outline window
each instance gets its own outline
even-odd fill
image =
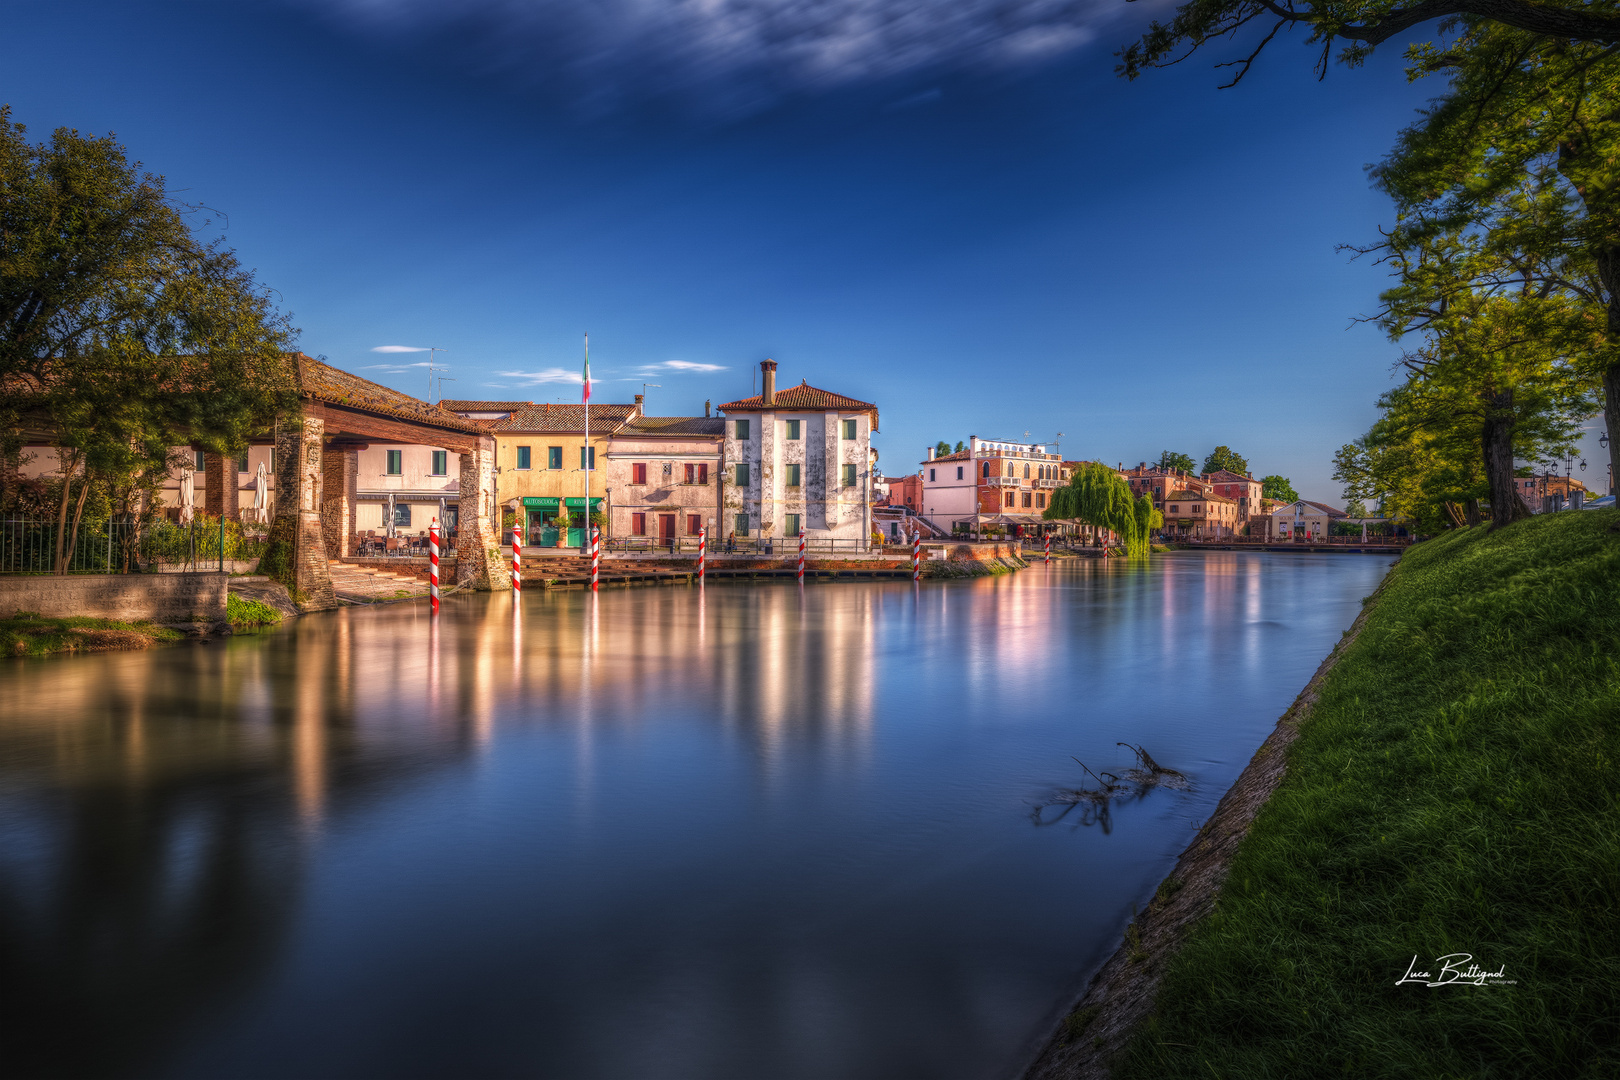
[[[386,471],[387,475],[394,476],[402,475],[402,451],[398,450],[388,450],[386,453]]]
[[[1035,500],[1037,508],[1045,508],[1046,504],[1046,494],[1037,494]]]
[[[857,483],[856,468],[855,464],[844,464],[842,467],[842,487],[851,488],[855,487]]]
[[[646,536],[646,513],[631,513],[631,529],[632,535],[639,536]]]
[[[198,472],[204,472],[206,469],[205,452],[201,451],[194,451],[194,469]]]
[[[801,438],[801,421],[797,419],[790,419],[786,421],[786,438],[789,440],[797,440]]]
[[[857,421],[852,418],[842,420],[842,437],[846,440],[853,441],[858,438],[857,429]]]
[[[987,479],[990,475],[990,464],[988,461],[983,463],[981,476]]]
[[[1179,508],[1177,504],[1171,504],[1169,508],[1169,513],[1174,514],[1179,514]]]
[[[964,479],[964,469],[961,465],[956,468],[956,479],[960,481],[960,480]]]
[[[735,482],[738,487],[746,488],[749,484],[750,466],[745,463],[740,463],[735,466]]]
[[[527,470],[531,468],[531,447],[527,446],[517,446],[517,459],[516,468],[520,470]]]
[[[801,476],[802,466],[799,464],[790,464],[786,466],[787,484],[788,488],[799,488],[801,485]]]
[[[436,450],[432,452],[432,468],[431,475],[436,476],[443,476],[447,475],[447,460],[448,456],[447,451]]]
[[[696,536],[702,531],[703,525],[703,520],[701,515],[693,514],[687,515],[687,527],[688,535]]]
[[[1005,498],[1004,502],[1006,507],[1010,507],[1014,506],[1014,493],[1009,491],[1005,493]]]
[[[702,463],[697,466],[697,483],[705,487],[708,483],[709,467],[707,463]]]
[[[1194,504],[1191,508],[1191,513],[1196,514],[1200,512],[1200,508],[1198,504]]]
[[[393,526],[398,527],[409,527],[411,523],[411,505],[395,503]],[[383,510],[386,517],[386,503]]]
[[[734,515],[733,530],[737,535],[746,537],[749,532],[749,516],[745,513],[738,513]]]
[[[587,448],[582,446],[580,449],[581,455],[581,469],[594,469],[596,465],[595,458],[595,447],[590,447],[587,453]]]
[[[647,468],[646,463],[635,463],[631,465],[632,473],[631,483],[637,485],[645,485],[647,482]]]
[[[1031,470],[1030,465],[1026,463],[1023,467],[1023,478],[1028,480],[1031,476]]]
[[[739,441],[746,441],[750,438],[749,425],[749,421],[746,419],[740,419],[735,421],[735,438]]]
[[[268,451],[268,456],[267,471],[273,474],[275,470],[275,447],[271,446]]]
[[[560,446],[551,446],[547,448],[547,465],[548,469],[559,470],[563,469],[563,448]]]
[[[798,537],[802,530],[801,519],[801,515],[797,514],[784,514],[784,535],[790,537]]]
[[[248,453],[244,450],[237,459],[236,464],[236,471],[239,473],[248,471]]]
[[[930,467],[929,472],[929,481],[933,483],[936,479],[936,470]]]

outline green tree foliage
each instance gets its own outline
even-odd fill
[[[1224,469],[1242,475],[1247,473],[1248,467],[1246,459],[1236,453],[1226,446],[1222,445],[1216,447],[1205,459],[1201,472],[1205,474]]]
[[[1345,508],[1345,512],[1348,517],[1353,519],[1360,518],[1366,518],[1372,516],[1369,512],[1366,504],[1358,500],[1353,500],[1348,502]]]
[[[1175,471],[1194,472],[1196,463],[1190,455],[1166,450],[1161,452],[1156,464],[1159,469],[1166,471]]]
[[[29,143],[24,126],[11,121],[9,108],[0,108],[0,388],[0,429],[13,430],[26,418],[53,430],[63,450],[59,545],[69,551],[90,487],[102,482],[130,497],[152,486],[169,466],[170,447],[194,442],[216,451],[237,451],[252,431],[269,427],[278,412],[296,406],[294,374],[286,358],[294,333],[265,290],[222,244],[201,241],[191,226],[191,210],[168,197],[162,178],[141,172],[112,137],[95,137],[60,128],[47,143]]]
[[[952,452],[950,444],[946,440],[941,440],[936,443],[935,451],[936,457],[941,457],[949,454]]]
[[[1054,492],[1044,517],[1049,520],[1080,520],[1118,534],[1129,557],[1146,557],[1150,551],[1150,534],[1163,524],[1163,515],[1155,509],[1149,496],[1134,497],[1129,486],[1117,472],[1098,462],[1089,462],[1074,470],[1068,484]]]
[[[1291,484],[1289,478],[1274,474],[1261,478],[1262,497],[1283,502],[1297,501],[1300,497]]]
[[[955,446],[953,452],[958,453],[966,450],[966,446],[964,442],[959,440]]]

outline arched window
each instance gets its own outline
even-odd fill
[[[982,477],[987,478],[990,476],[990,463],[987,461],[982,464]]]
[[[1030,478],[1030,466],[1026,463],[1023,468],[1023,477],[1026,479]]]

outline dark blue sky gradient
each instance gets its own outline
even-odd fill
[[[1168,447],[1200,457],[1219,442],[1245,453],[1256,473],[1282,472],[1308,497],[1339,502],[1330,455],[1368,427],[1397,349],[1351,316],[1374,307],[1383,272],[1334,253],[1336,243],[1369,241],[1391,213],[1364,177],[1431,89],[1405,84],[1398,49],[1385,49],[1362,71],[1336,67],[1318,84],[1303,44],[1279,38],[1240,89],[1220,91],[1208,57],[1127,84],[1112,74],[1112,54],[1151,13],[1129,7],[1090,44],[1043,65],[995,72],[936,72],[792,93],[746,115],[705,114],[650,87],[618,86],[613,110],[582,108],[565,91],[481,62],[477,45],[450,35],[374,34],[276,4],[5,3],[7,55],[0,96],[38,139],[60,124],[116,135],[181,197],[228,213],[227,241],[285,298],[306,351],[421,396],[422,370],[382,371],[377,344],[443,345],[454,368],[445,396],[577,400],[578,385],[529,382],[497,372],[578,371],[581,332],[590,330],[600,399],[627,399],[650,380],[649,411],[682,414],[750,392],[750,366],[770,355],[787,383],[802,380],[881,405],[883,471],[906,473],[935,439],[1063,437],[1064,455],[1135,463]],[[654,368],[670,360],[724,368],[710,373]]]

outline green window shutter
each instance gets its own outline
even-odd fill
[[[787,467],[787,486],[796,488],[801,486],[801,466],[798,464],[789,464]]]
[[[559,446],[548,447],[548,469],[561,470],[563,466],[563,448]]]
[[[842,421],[843,433],[843,439],[853,441],[857,439],[857,421],[854,419],[846,419]]]
[[[800,439],[800,421],[796,419],[791,419],[786,421],[787,440],[796,440]]]
[[[740,536],[747,536],[749,532],[749,516],[745,513],[739,513],[734,515],[734,531]]]
[[[396,450],[390,450],[386,452],[387,456],[387,475],[402,475],[402,451]]]
[[[842,466],[842,483],[844,487],[852,487],[856,486],[856,467],[852,464],[846,464]]]
[[[750,479],[750,466],[745,463],[740,463],[735,466],[735,481],[737,486],[745,488],[748,486]]]
[[[746,441],[750,438],[749,420],[745,419],[739,419],[735,421],[735,438],[739,441]]]
[[[432,458],[432,473],[436,476],[442,476],[447,474],[447,451],[433,451]]]
[[[580,467],[582,470],[588,467],[594,469],[596,464],[595,461],[595,447],[588,448],[588,454],[585,446],[580,447]]]
[[[792,538],[797,538],[801,530],[801,516],[798,514],[786,514],[784,517],[784,523],[785,535]]]
[[[531,447],[527,446],[519,446],[517,449],[517,463],[516,467],[519,469],[529,469],[531,466]]]

